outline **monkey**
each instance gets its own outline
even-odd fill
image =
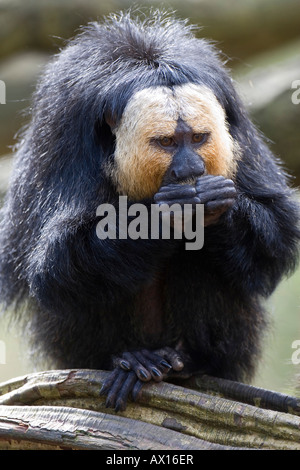
[[[104,369],[110,372],[99,393],[106,395],[106,406],[123,411],[129,399],[138,400],[143,384],[199,373],[240,381],[252,381],[268,326],[268,317],[264,303],[283,277],[292,273],[297,264],[299,238],[299,207],[289,176],[267,145],[266,140],[250,120],[221,54],[211,42],[197,36],[195,27],[169,13],[154,9],[147,17],[129,11],[111,15],[83,27],[47,65],[34,92],[30,122],[19,139],[11,182],[1,213],[0,244],[0,290],[3,310],[15,310],[19,323],[29,325],[35,354],[41,351],[54,367]],[[100,239],[97,235],[97,206],[109,203],[119,212],[119,196],[127,197],[129,207],[138,202],[148,207],[177,204],[191,207],[194,215],[200,205],[204,207],[204,244],[200,250],[186,250],[184,238],[169,237]]]

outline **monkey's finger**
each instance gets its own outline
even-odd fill
[[[170,201],[182,199],[194,199],[192,198],[196,196],[196,188],[192,186],[188,185],[177,185],[177,187],[171,190],[169,190],[165,191],[164,188],[161,188],[158,193],[157,192],[154,196],[154,200],[155,202],[160,204],[165,202],[166,201]]]
[[[114,408],[115,406],[119,391],[122,387],[129,373],[124,371],[120,369],[115,369],[119,372],[107,395],[106,404],[106,408],[110,407]]]
[[[226,185],[230,185],[235,186],[235,184],[233,180],[229,178],[227,178],[221,175],[216,175],[218,176],[212,175],[204,175],[206,176],[198,177],[196,180],[195,184],[196,190],[198,187],[198,189],[202,187],[222,187]]]
[[[172,367],[166,360],[154,352],[152,351],[147,351],[149,350],[143,348],[142,353],[146,359],[148,367],[153,379],[156,382],[161,382],[167,374]]]
[[[138,361],[149,371],[152,377],[155,381],[159,381],[163,380],[163,375],[161,371],[159,369],[144,353],[144,351],[138,351],[133,353]]]
[[[104,382],[100,390],[100,395],[106,395],[111,388],[117,377],[119,373],[119,369],[114,369],[109,375],[107,379]]]
[[[131,366],[130,363],[121,357],[114,357],[113,362],[113,366],[116,368],[120,367],[121,368],[124,370],[128,371],[131,370]]]
[[[222,176],[213,176],[212,178],[204,177],[198,178],[195,183],[195,187],[197,188],[201,188],[202,186],[209,187],[221,187],[225,185],[230,185],[235,186],[235,183],[230,179],[226,178]]]
[[[197,196],[193,196],[195,197],[184,199],[176,199],[172,200],[166,199],[165,201],[161,201],[157,204],[160,206],[161,206],[164,204],[171,207],[174,204],[178,204],[181,206],[183,206],[185,204],[192,204],[192,206],[195,206],[196,204],[200,204],[200,198]]]
[[[159,192],[169,192],[173,190],[177,190],[179,188],[191,188],[195,187],[189,183],[181,183],[177,182],[175,183],[174,183],[163,185],[160,187]]]
[[[179,371],[183,369],[184,365],[184,364],[179,353],[173,349],[169,347],[167,347],[154,351],[158,354],[165,358],[172,366],[172,367],[175,371]]]
[[[152,363],[164,373],[168,371],[172,368],[171,364],[170,364],[163,358],[154,352],[152,351],[146,350],[142,350],[142,354]]]
[[[206,204],[205,205],[205,210],[210,213],[224,211],[230,207],[235,203],[235,199],[225,199],[221,201],[211,201]]]
[[[221,175],[217,175],[207,174],[196,178],[196,186],[199,184],[203,184],[209,182],[214,182],[219,183],[222,181],[228,180],[228,179]]]
[[[201,193],[205,193],[205,194],[211,191],[233,191],[236,193],[235,185],[234,185],[233,181],[229,180],[225,180],[223,181],[206,183],[204,184],[196,183],[196,191],[198,195]]]
[[[231,199],[235,199],[237,194],[235,188],[231,187],[227,188],[222,188],[213,190],[209,190],[201,194],[201,193],[198,194],[200,201],[202,204],[206,204],[208,202],[218,201],[222,200]]]
[[[139,395],[145,383],[139,380],[138,379],[134,386],[132,390],[131,396],[133,401],[136,402],[139,397]]]
[[[136,374],[139,379],[143,381],[147,381],[151,380],[152,377],[149,371],[138,361],[133,353],[126,352],[121,356],[129,363],[130,363],[131,368]]]
[[[170,183],[172,184],[167,184],[160,187],[159,192],[166,192],[177,189],[178,187],[178,183]]]
[[[124,411],[126,408],[128,397],[130,393],[133,390],[134,386],[139,379],[138,379],[134,371],[127,373],[127,376],[120,389],[117,397],[115,403],[115,410],[118,411]]]

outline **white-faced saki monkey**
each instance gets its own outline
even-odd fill
[[[89,24],[47,65],[34,94],[30,123],[20,138],[10,187],[1,214],[0,255],[0,291],[3,308],[16,311],[19,324],[30,325],[34,347],[40,347],[50,364],[60,368],[87,368],[112,370],[100,392],[107,395],[107,406],[123,410],[129,396],[135,400],[144,383],[197,372],[239,381],[251,380],[257,362],[267,321],[263,302],[272,292],[282,277],[292,272],[296,265],[299,239],[299,210],[287,176],[250,120],[221,59],[211,43],[194,35],[194,28],[168,14],[155,11],[146,18],[126,12]],[[150,209],[152,205],[190,204],[193,209],[199,204],[204,205],[204,246],[198,250],[186,250],[185,237],[175,237],[172,223],[170,237],[99,237],[96,232],[99,204],[112,204],[118,214],[119,196],[127,196],[128,207],[139,202]]]

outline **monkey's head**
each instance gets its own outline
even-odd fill
[[[163,182],[184,182],[192,180],[204,174],[221,175],[228,177],[232,177],[235,171],[239,150],[238,145],[230,135],[224,110],[211,90],[204,86],[190,83],[171,87],[163,86],[150,87],[136,92],[128,102],[125,108],[120,121],[113,131],[116,138],[116,143],[112,176],[119,192],[128,195],[129,198],[137,200],[153,196],[157,191]]]
[[[234,88],[233,83],[215,49],[207,40],[195,38],[191,27],[171,16],[156,11],[148,19],[133,18],[130,12],[108,18],[103,23],[93,22],[66,46],[47,66],[38,86],[32,108],[34,117],[26,145],[35,150],[34,170],[31,177],[36,177],[35,186],[44,188],[45,193],[52,191],[56,182],[61,180],[69,183],[60,186],[61,198],[69,201],[70,194],[68,184],[72,189],[73,196],[78,190],[78,200],[84,200],[86,206],[92,207],[101,192],[107,197],[115,197],[116,192],[137,201],[153,197],[164,182],[190,182],[204,174],[221,175],[227,178],[238,178],[241,160],[248,157],[244,149],[251,147],[255,155],[259,153],[255,140],[251,138],[251,124]]]

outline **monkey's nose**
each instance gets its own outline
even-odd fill
[[[170,176],[173,180],[180,181],[201,176],[205,173],[205,165],[202,159],[197,162],[190,163],[186,162],[183,164],[172,168],[170,172]]]

